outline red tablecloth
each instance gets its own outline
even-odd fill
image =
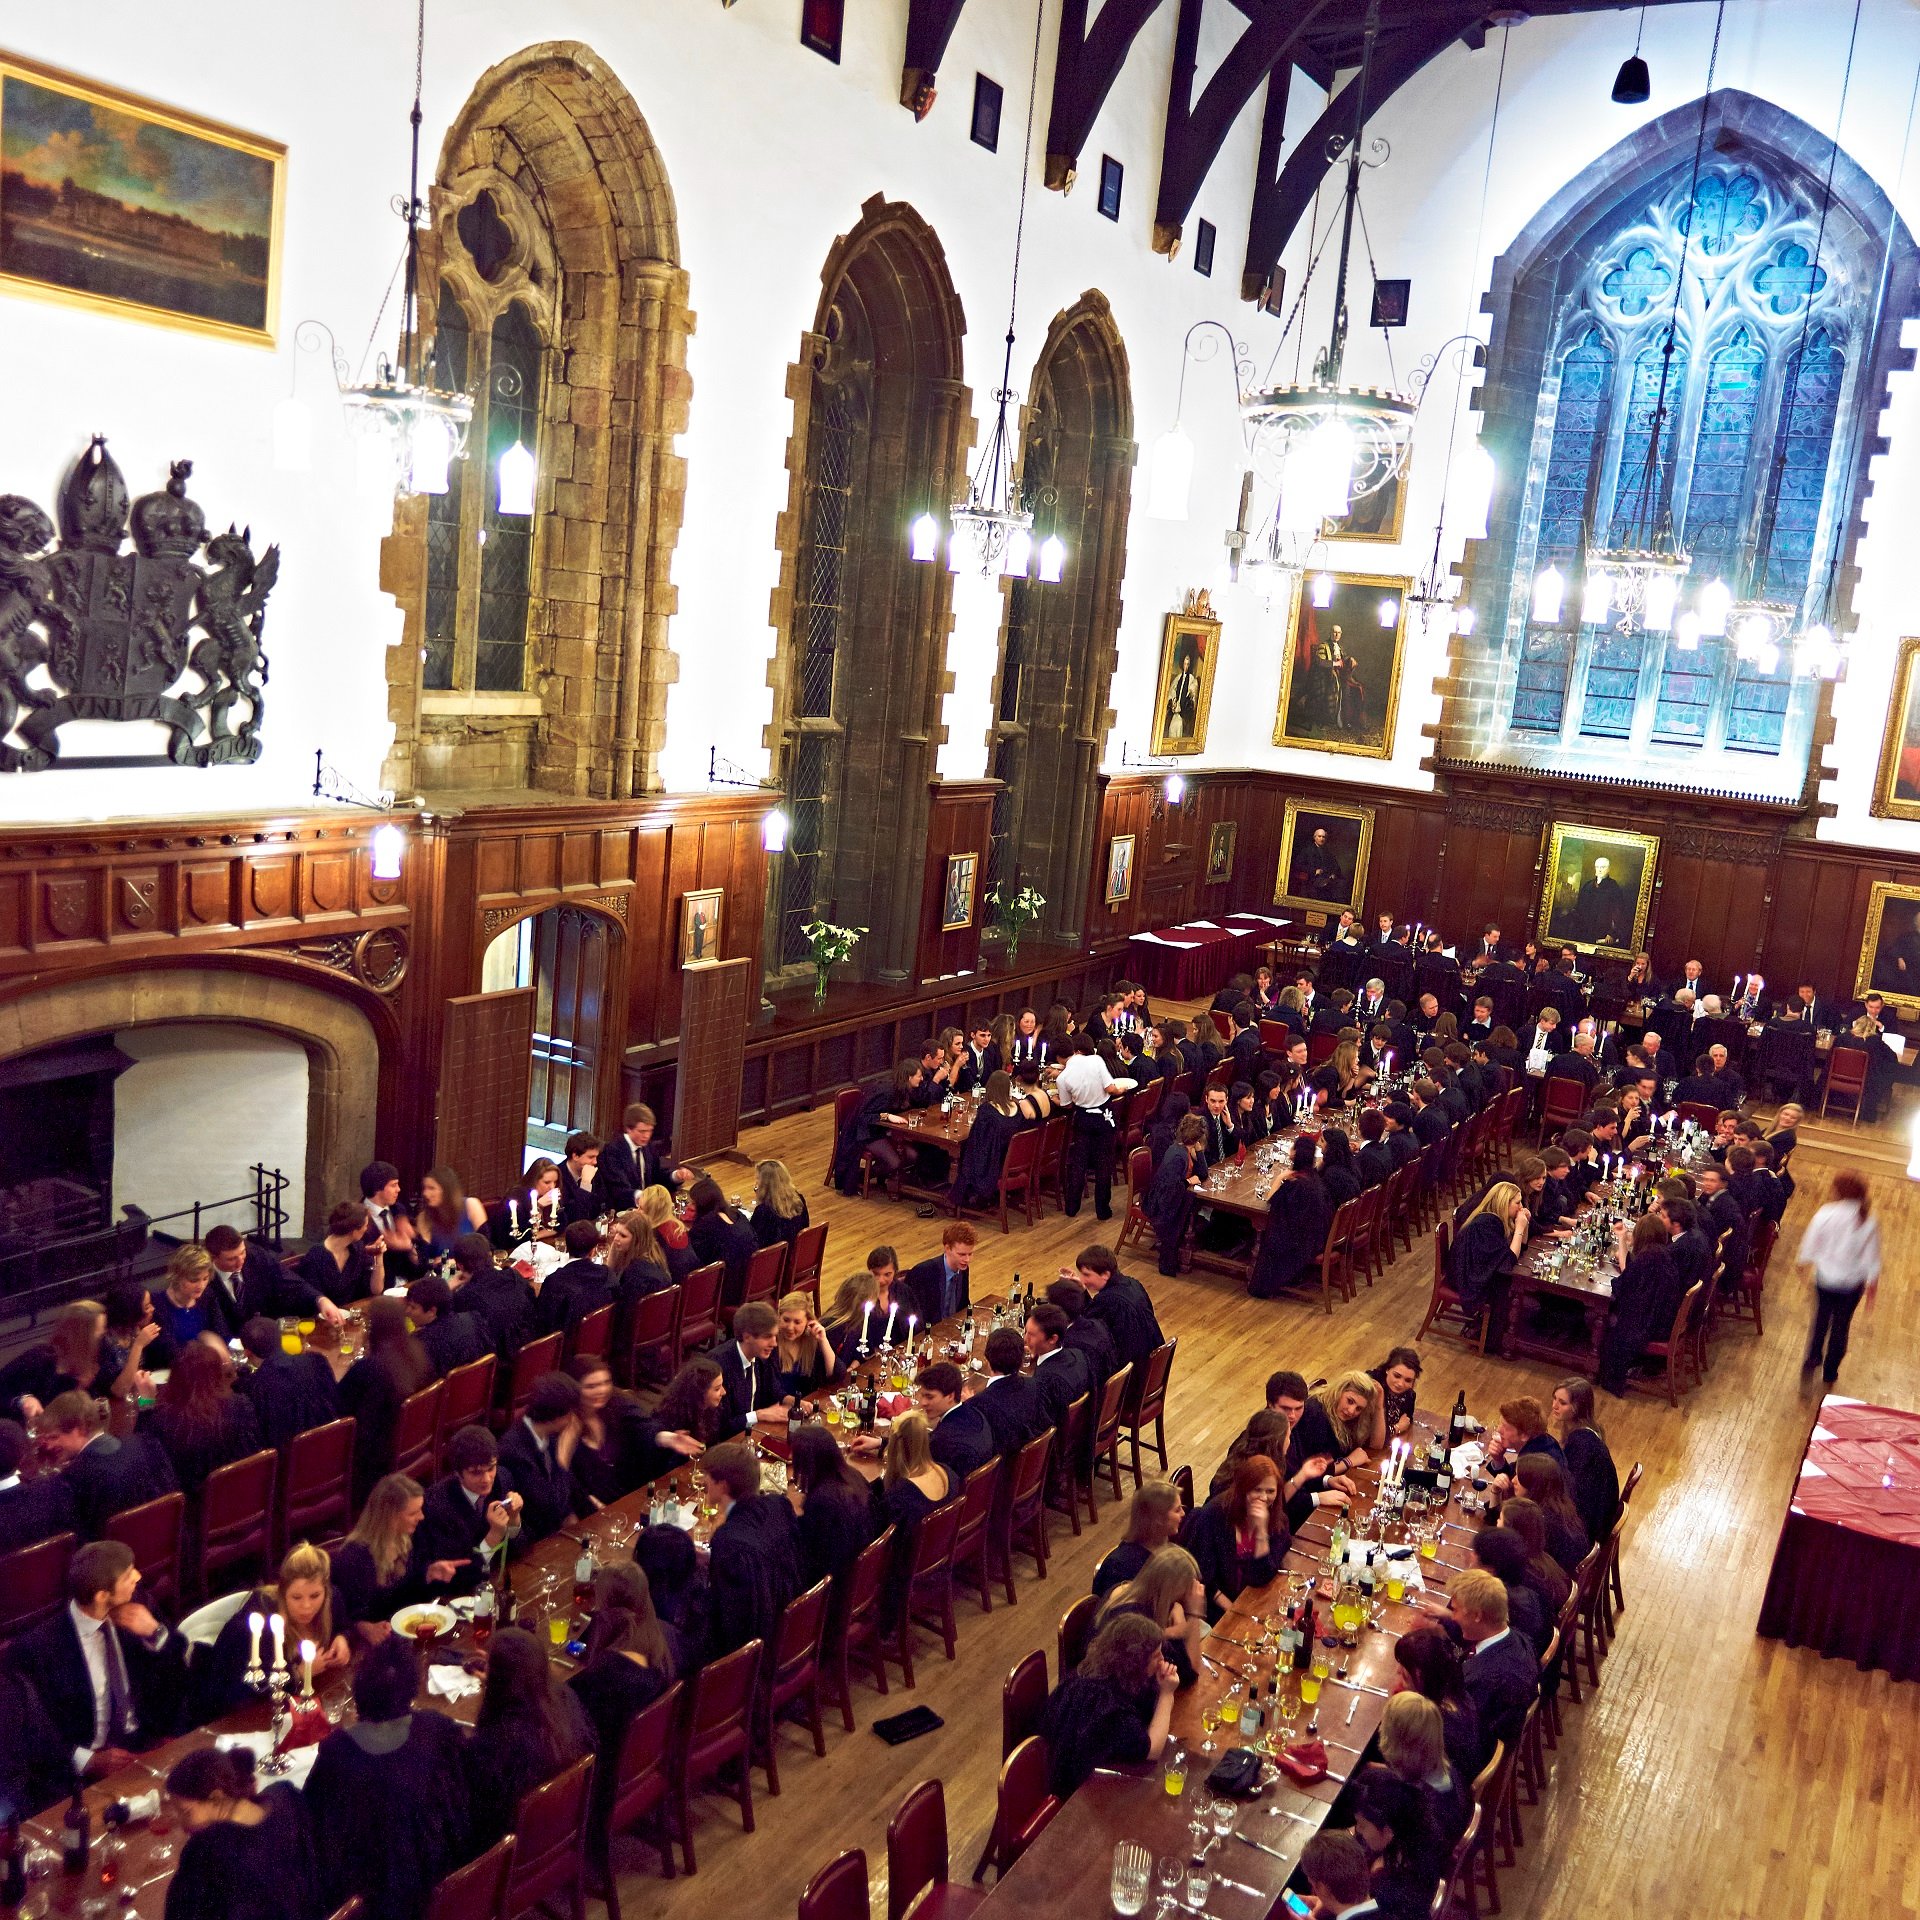
[[[1920,1415],[1828,1395],[1819,1408],[1778,1543],[1759,1620],[1760,1634],[1854,1660],[1862,1669],[1884,1668],[1895,1678],[1920,1678],[1920,1489]]]
[[[1238,914],[1139,933],[1130,939],[1128,965],[1149,994],[1180,1000],[1210,997],[1237,971],[1251,972],[1257,963],[1257,950],[1288,924],[1283,918],[1260,915]]]

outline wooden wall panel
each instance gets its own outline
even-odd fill
[[[997,781],[935,781],[930,784],[928,829],[915,976],[925,986],[973,972],[979,964],[984,920],[989,911],[984,900],[986,860]],[[976,859],[971,920],[967,926],[946,931],[943,927],[947,872],[952,856],[971,853]]]

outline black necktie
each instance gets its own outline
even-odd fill
[[[104,1624],[101,1629],[107,1676],[108,1716],[108,1744],[116,1746],[125,1746],[135,1728],[131,1692],[116,1634],[110,1624]]]

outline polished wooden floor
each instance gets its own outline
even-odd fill
[[[1717,1340],[1709,1380],[1672,1412],[1662,1399],[1603,1400],[1602,1418],[1621,1468],[1643,1459],[1648,1471],[1624,1545],[1627,1609],[1598,1693],[1574,1711],[1517,1872],[1500,1876],[1506,1915],[1566,1920],[1608,1912],[1766,1920],[1920,1913],[1920,1689],[1758,1639],[1753,1631],[1773,1546],[1815,1403],[1799,1376],[1807,1293],[1792,1258],[1800,1230],[1837,1166],[1860,1165],[1882,1214],[1889,1278],[1874,1314],[1858,1321],[1840,1389],[1873,1401],[1920,1408],[1920,1309],[1904,1281],[1920,1242],[1920,1207],[1906,1175],[1906,1109],[1885,1129],[1812,1126],[1796,1164],[1799,1189],[1772,1267],[1765,1338],[1739,1326]],[[702,1798],[697,1877],[663,1883],[650,1851],[623,1852],[622,1901],[628,1914],[786,1916],[812,1871],[845,1846],[866,1849],[882,1914],[886,1823],[907,1786],[932,1775],[945,1783],[955,1875],[968,1872],[989,1827],[998,1759],[1000,1681],[1035,1646],[1053,1655],[1055,1623],[1118,1532],[1119,1516],[1103,1502],[1100,1525],[1073,1541],[1058,1521],[1051,1579],[1022,1581],[1019,1604],[985,1616],[963,1598],[958,1660],[949,1666],[930,1645],[915,1696],[858,1696],[859,1733],[830,1729],[824,1761],[795,1730],[784,1735],[781,1798],[756,1790],[758,1832],[744,1837],[731,1801]],[[1423,1249],[1330,1319],[1307,1302],[1252,1302],[1224,1276],[1156,1277],[1150,1259],[1128,1263],[1150,1285],[1164,1329],[1180,1338],[1168,1423],[1172,1454],[1204,1480],[1280,1365],[1313,1375],[1373,1363],[1419,1326],[1431,1260]],[[789,1118],[743,1136],[744,1153],[784,1158],[802,1181],[816,1219],[829,1220],[828,1280],[860,1267],[869,1245],[889,1241],[907,1262],[937,1249],[939,1223],[888,1201],[849,1201],[823,1186],[830,1120],[824,1112]],[[1051,1211],[1036,1229],[983,1227],[974,1289],[1004,1287],[1016,1271],[1041,1283],[1096,1232],[1090,1206],[1072,1223]],[[1460,1387],[1483,1418],[1511,1391],[1551,1392],[1553,1368],[1484,1360],[1437,1340],[1428,1344],[1422,1401],[1449,1404]],[[945,1728],[898,1750],[868,1731],[873,1718],[919,1701],[941,1714]]]

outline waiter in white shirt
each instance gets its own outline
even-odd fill
[[[1117,1149],[1117,1135],[1107,1102],[1122,1090],[1112,1079],[1090,1036],[1082,1031],[1071,1040],[1073,1051],[1062,1068],[1053,1095],[1058,1104],[1073,1109],[1073,1128],[1063,1167],[1064,1206],[1067,1217],[1076,1217],[1082,1202],[1087,1171],[1093,1171],[1096,1217],[1104,1222],[1112,1217],[1112,1185]]]

